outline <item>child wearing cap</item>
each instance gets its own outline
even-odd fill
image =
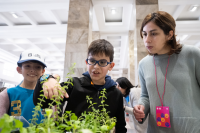
[[[113,61],[114,49],[112,45],[107,41],[103,39],[99,39],[92,42],[88,49],[87,59],[85,60],[88,71],[84,73],[82,78],[74,77],[73,80],[73,86],[70,85],[67,90],[66,88],[67,93],[63,94],[65,97],[63,102],[68,101],[65,111],[71,111],[79,117],[84,111],[88,112],[93,110],[87,107],[91,104],[87,103],[86,96],[88,95],[94,99],[92,99],[93,103],[98,103],[93,106],[97,109],[101,110],[103,107],[99,107],[102,99],[99,99],[100,91],[105,88],[106,90],[106,95],[107,99],[105,100],[105,104],[110,105],[105,107],[107,111],[109,111],[108,115],[111,117],[116,117],[117,120],[115,128],[117,133],[125,133],[128,131],[125,127],[126,123],[125,122],[123,106],[123,97],[120,91],[116,87],[116,83],[112,80],[110,76],[106,75],[109,70],[110,72],[115,65]],[[39,102],[38,98],[41,98],[40,94],[42,94],[41,90],[44,90],[44,94],[48,99],[44,102],[42,102],[43,106],[41,107],[45,108],[49,106],[48,103],[52,103],[51,99],[53,95],[58,95],[58,89],[59,91],[58,82],[54,78],[49,76],[48,81],[44,83],[44,88],[42,88],[41,79],[38,80],[34,93],[33,99],[35,106]],[[67,85],[67,83],[62,82],[60,85],[62,86]]]
[[[30,49],[32,50],[27,50],[21,53],[19,60],[17,63],[18,64],[17,71],[20,75],[21,73],[24,78],[21,84],[20,84],[15,87],[7,89],[0,93],[0,118],[5,113],[9,114],[11,116],[23,116],[29,123],[32,118],[32,117],[35,106],[33,102],[33,95],[34,89],[38,79],[44,74],[46,65],[45,66],[44,59],[44,55],[37,50],[36,50]],[[40,122],[43,117],[40,112],[37,123],[41,123]]]

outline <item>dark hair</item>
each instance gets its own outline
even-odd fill
[[[140,35],[142,39],[143,37],[142,32],[144,27],[148,22],[152,22],[158,26],[158,27],[162,29],[165,35],[168,35],[170,31],[173,31],[173,35],[171,39],[165,43],[168,45],[170,45],[171,49],[170,47],[170,52],[167,54],[170,55],[174,53],[179,54],[182,48],[182,47],[179,42],[176,41],[175,29],[176,25],[174,18],[169,14],[167,12],[161,11],[156,11],[158,12],[151,13],[146,16],[143,21],[142,24],[140,31]],[[148,54],[153,55],[152,53],[148,52]]]
[[[0,92],[1,92],[6,89],[6,87],[2,87],[1,89],[0,87]]]
[[[107,55],[110,59],[110,62],[114,61],[113,60],[114,53],[114,49],[111,43],[104,39],[99,39],[97,40],[96,40],[92,42],[91,43],[88,49],[88,53],[87,55],[88,57],[91,53],[92,57],[93,55],[97,55],[101,54],[101,55],[105,54],[106,57]]]
[[[22,67],[22,64],[28,62],[39,63],[43,68],[44,70],[45,67],[41,62],[33,60],[29,60],[31,61],[27,61],[22,63],[18,63],[18,66],[21,67]]]
[[[119,86],[123,89],[126,89],[126,94],[124,96],[125,98],[128,94],[129,96],[130,90],[130,89],[134,87],[129,80],[125,77],[121,77],[117,79],[116,82],[118,82]]]

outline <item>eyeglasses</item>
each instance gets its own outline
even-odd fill
[[[107,60],[103,59],[98,61],[93,59],[86,59],[87,63],[90,65],[96,65],[97,62],[99,66],[104,67],[108,65],[109,64],[111,64],[111,62],[107,62]]]

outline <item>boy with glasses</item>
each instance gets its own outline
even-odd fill
[[[65,97],[63,101],[68,101],[65,111],[71,111],[79,117],[85,111],[92,111],[90,107],[88,109],[89,103],[87,103],[86,96],[88,95],[93,98],[92,101],[98,104],[93,105],[96,109],[100,108],[98,107],[101,103],[101,99],[99,99],[99,93],[102,89],[106,88],[106,95],[107,99],[105,100],[105,104],[110,105],[105,107],[109,113],[109,117],[116,117],[117,120],[115,128],[117,133],[125,133],[128,131],[125,127],[126,123],[125,122],[123,106],[123,97],[120,91],[115,87],[116,83],[112,80],[110,76],[106,75],[108,71],[111,71],[114,66],[113,57],[114,53],[113,46],[107,41],[103,39],[99,39],[92,42],[88,49],[88,52],[86,62],[88,72],[83,73],[83,77],[79,78],[75,77],[73,79],[73,86],[69,86],[69,87],[63,95]],[[53,95],[58,95],[58,90],[61,90],[58,86],[58,82],[51,76],[49,76],[48,81],[43,84],[44,88],[42,88],[41,80],[37,83],[34,94],[34,102],[35,106],[39,101],[38,98],[40,98],[41,90],[44,90],[44,94],[48,99],[43,103],[43,108],[47,108],[49,103],[51,103],[51,99]],[[66,85],[64,82],[59,85],[63,86]]]
[[[20,75],[21,73],[24,78],[21,84],[15,87],[7,89],[0,93],[0,118],[5,113],[9,114],[11,116],[23,116],[28,122],[32,122],[29,120],[33,118],[32,117],[35,106],[33,102],[33,93],[38,79],[44,74],[46,65],[44,62],[44,56],[37,50],[36,50],[30,49],[32,50],[27,50],[21,53],[19,60],[17,63],[18,64],[17,71]],[[40,123],[43,118],[40,111],[39,114],[37,123]]]

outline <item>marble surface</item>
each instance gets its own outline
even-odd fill
[[[63,75],[64,81],[66,76],[69,71],[69,67],[70,68],[72,63],[76,63],[75,69],[75,73],[73,76],[81,77],[83,72],[87,71],[86,70],[86,65],[85,60],[87,57],[87,50],[88,46],[92,39],[92,33],[91,24],[92,24],[91,20],[90,10],[92,10],[92,5],[91,0],[70,0],[69,9],[67,33],[67,37],[65,51],[65,56],[64,75],[64,77]]]
[[[150,13],[158,11],[158,0],[136,0],[136,29],[135,27],[136,31],[137,45],[137,67],[139,63],[145,56],[147,56],[148,54],[143,41],[140,35],[140,30],[142,23],[143,19]],[[138,84],[140,87],[139,81]],[[137,78],[139,77],[134,77]]]
[[[158,0],[136,0],[136,5],[143,5],[154,4],[158,4]]]
[[[86,68],[86,64],[85,61],[87,57],[87,53],[85,52],[66,52],[65,55],[65,69],[67,66],[67,68],[71,66],[72,63],[76,63],[76,66],[74,67],[79,68]]]
[[[76,43],[74,44],[66,44],[67,49],[66,50],[65,52],[75,52],[73,51],[80,52],[87,52],[88,46],[83,43]]]
[[[136,19],[142,19],[142,20],[150,13],[158,11],[158,4],[155,4],[151,5],[136,5]]]
[[[70,44],[83,43],[88,43],[88,29],[68,29],[67,32],[67,39],[66,44]]]
[[[79,29],[79,28],[84,29],[88,29],[89,23],[89,14],[90,0],[72,0],[74,1],[70,1],[69,7],[68,24],[68,28],[72,28]]]
[[[134,48],[134,31],[129,31],[129,78],[131,83],[134,84],[135,82],[135,60],[134,51],[135,53]]]
[[[92,39],[93,35],[92,31],[93,33],[92,29],[93,17],[93,5],[91,1],[90,2],[89,16],[89,27],[88,40],[88,48],[89,46],[93,40]]]
[[[71,64],[76,63],[75,70],[75,74],[71,76],[81,77],[83,72],[87,71],[86,70],[86,65],[85,61],[87,57],[87,53],[85,52],[66,52],[65,55],[64,73],[64,74],[63,78],[65,82],[66,80],[67,73],[71,72],[70,71],[70,69],[69,68],[73,65]],[[82,71],[83,70],[85,71]]]
[[[92,39],[93,41],[99,39],[100,39],[100,32],[98,31],[92,31]]]

